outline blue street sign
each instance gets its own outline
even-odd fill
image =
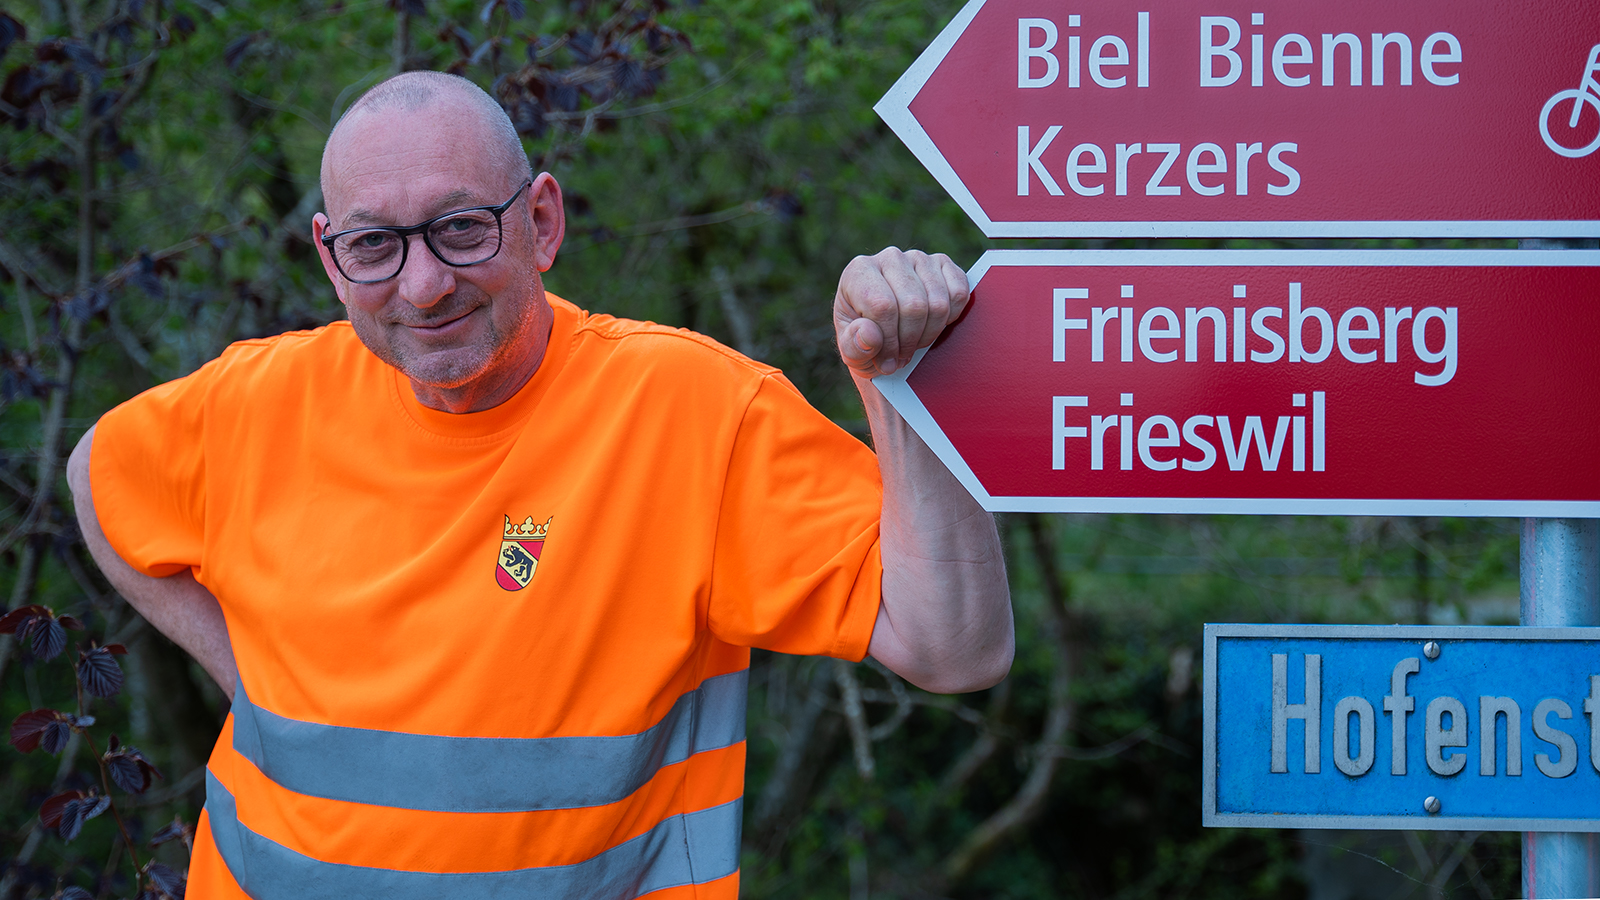
[[[1600,628],[1251,625],[1205,626],[1204,822],[1206,826],[1600,832]]]

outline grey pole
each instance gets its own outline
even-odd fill
[[[1600,626],[1600,519],[1525,519],[1522,523],[1520,563],[1521,624],[1525,626]],[[1531,900],[1600,897],[1600,835],[1577,833],[1528,833],[1523,833],[1523,895]],[[1596,240],[1524,239],[1518,243],[1522,249],[1596,248]]]
[[[1600,626],[1600,519],[1545,519],[1523,519],[1520,556],[1521,625],[1528,626]],[[1600,833],[1524,833],[1522,862],[1524,896],[1532,900],[1600,897]]]

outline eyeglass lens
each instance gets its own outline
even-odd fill
[[[490,210],[470,210],[445,217],[431,224],[425,234],[425,242],[431,251],[444,262],[458,266],[465,266],[483,262],[495,256],[499,250],[501,231],[498,218]],[[373,228],[339,235],[333,242],[333,251],[339,266],[348,279],[360,282],[383,281],[398,274],[406,257],[403,237],[391,229]]]

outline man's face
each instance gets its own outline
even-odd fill
[[[355,284],[343,278],[320,241],[322,234],[371,225],[409,226],[456,209],[503,204],[523,183],[516,174],[494,164],[492,155],[471,149],[490,146],[488,130],[470,110],[437,101],[412,112],[392,109],[360,114],[343,125],[329,150],[327,207],[332,221],[317,217],[313,231],[326,269],[360,339],[373,353],[408,376],[422,403],[457,413],[502,403],[532,375],[543,355],[551,318],[539,273],[549,267],[561,235],[559,187],[544,174],[504,214],[500,252],[490,261],[467,267],[450,267],[429,252],[420,235],[411,236],[405,266],[395,278],[376,284]]]

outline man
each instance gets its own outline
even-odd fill
[[[849,264],[833,306],[839,346],[867,405],[878,459],[813,411],[778,373],[690,332],[588,314],[542,290],[564,232],[560,188],[549,174],[532,175],[510,121],[489,96],[455,76],[410,72],[375,87],[344,116],[326,145],[322,175],[327,212],[313,232],[349,322],[235,345],[195,374],[152,390],[107,414],[74,450],[68,471],[88,545],[114,585],[150,622],[194,655],[234,701],[208,770],[208,801],[191,867],[190,897],[736,897],[748,647],[858,659],[868,653],[923,688],[951,692],[989,687],[1009,670],[1013,644],[1009,599],[995,526],[869,383],[930,343],[967,302],[966,278],[947,258],[891,250]]]

